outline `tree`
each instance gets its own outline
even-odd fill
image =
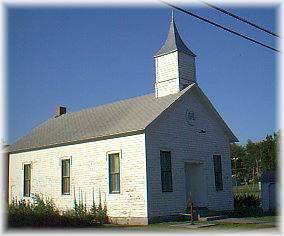
[[[232,143],[230,146],[231,149],[232,173],[235,178],[236,181],[239,182],[244,182],[245,178],[245,176],[243,173],[243,159],[245,155],[245,151],[243,146],[235,143]]]
[[[267,171],[276,170],[277,166],[277,145],[279,138],[279,131],[278,133],[274,133],[274,135],[267,135],[265,141],[264,139],[261,143],[260,151],[260,155],[262,171]]]
[[[279,139],[280,131],[271,135],[267,135],[265,139],[261,141],[255,142],[248,140],[246,144],[240,145],[234,143],[230,145],[231,151],[232,168],[233,176],[236,178],[237,182],[246,183],[259,181],[260,176],[263,171],[269,171],[277,169],[277,148]]]
[[[247,181],[248,182],[254,182],[258,181],[261,173],[260,166],[260,151],[261,143],[257,142],[253,142],[250,140],[248,140],[246,145],[245,146],[245,150],[244,165],[246,170],[249,174]]]

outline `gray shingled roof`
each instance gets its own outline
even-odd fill
[[[185,44],[182,40],[179,33],[173,17],[172,18],[167,38],[165,42],[161,48],[155,55],[154,57],[162,56],[163,55],[176,51],[182,52],[190,55],[195,57],[196,56]]]
[[[155,98],[155,93],[120,101],[110,104],[102,105],[94,108],[82,110],[78,112],[64,114],[56,118],[51,118],[36,128],[32,130],[26,135],[20,139],[10,147],[10,152],[16,152],[59,145],[104,137],[142,130],[144,129],[168,107],[186,91],[194,85],[190,85],[189,87],[178,93],[159,98]]]

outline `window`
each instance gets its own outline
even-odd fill
[[[161,173],[162,191],[163,192],[171,192],[173,191],[172,182],[171,157],[171,152],[169,151],[160,151],[160,152]]]
[[[62,193],[63,195],[67,195],[70,194],[70,159],[64,159],[66,160],[62,160]]]
[[[215,183],[216,191],[224,190],[223,189],[222,171],[221,156],[222,155],[213,155],[214,167],[215,179]]]
[[[109,164],[109,193],[120,193],[120,162],[119,153],[108,154]]]
[[[25,164],[24,167],[24,195],[25,197],[29,197],[30,195],[31,179],[31,165],[29,164]]]

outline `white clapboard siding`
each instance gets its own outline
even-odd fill
[[[153,123],[145,132],[146,138],[146,144],[148,191],[148,216],[151,217],[176,214],[184,211],[186,198],[185,195],[185,178],[184,163],[187,161],[204,161],[204,173],[203,180],[206,187],[204,193],[207,199],[205,206],[212,210],[233,210],[233,201],[231,184],[231,165],[229,151],[229,140],[219,122],[210,110],[201,101],[198,97],[199,95],[195,92],[191,92],[186,94],[182,97]],[[172,156],[173,192],[166,193],[162,193],[161,183],[160,150],[171,150]],[[224,190],[216,192],[215,186],[213,166],[213,154],[220,154],[222,158],[223,180]],[[194,126],[190,126],[186,121],[186,111],[188,108],[195,112],[195,121]],[[199,133],[200,129],[206,130],[206,133]]]
[[[23,197],[23,164],[32,163],[31,176],[31,192],[41,194],[45,197],[52,198],[55,204],[61,209],[73,208],[74,194],[74,189],[77,201],[81,200],[89,206],[92,204],[92,193],[94,188],[95,200],[97,205],[98,203],[100,190],[103,203],[106,199],[109,217],[138,217],[147,218],[147,212],[146,175],[145,140],[145,134],[134,135],[91,142],[64,146],[20,153],[10,155],[10,168],[9,173],[10,195],[10,201],[12,197],[20,199]],[[108,165],[107,152],[121,152],[121,194],[109,194],[108,171]],[[71,195],[61,195],[61,158],[71,158]]]
[[[155,87],[156,97],[161,97],[181,91],[186,86],[191,83],[196,82],[195,59],[193,56],[188,55],[181,52],[176,51],[176,52],[171,53],[161,56],[155,58],[156,72],[156,80]]]

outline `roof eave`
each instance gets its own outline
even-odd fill
[[[196,83],[193,83],[191,84],[186,88],[182,91],[181,91],[179,96],[165,109],[150,122],[149,123],[145,128],[146,129],[150,127],[161,115],[165,112],[177,101],[186,93],[191,90],[196,86]]]
[[[13,150],[13,148],[10,149],[9,154],[12,154],[26,152],[38,150],[47,149],[51,148],[64,146],[78,144],[96,141],[112,138],[115,138],[125,136],[129,136],[139,134],[143,134],[146,127],[143,128],[135,130],[112,134],[99,136],[98,137],[94,137],[78,140],[67,141],[58,143],[48,144],[50,145],[45,145],[34,147],[21,149],[17,149]]]
[[[213,112],[215,113],[217,118],[221,121],[221,123],[223,126],[225,131],[229,138],[230,143],[237,142],[239,142],[238,138],[237,138],[229,127],[218,112],[215,108],[211,102],[203,92],[198,86],[195,86],[198,91],[204,98]]]
[[[162,56],[176,52],[180,52],[188,55],[193,57],[197,57],[196,56],[193,52],[189,53],[191,52],[186,52],[176,49],[166,52],[162,53],[156,53],[154,56],[154,58],[160,57]]]

